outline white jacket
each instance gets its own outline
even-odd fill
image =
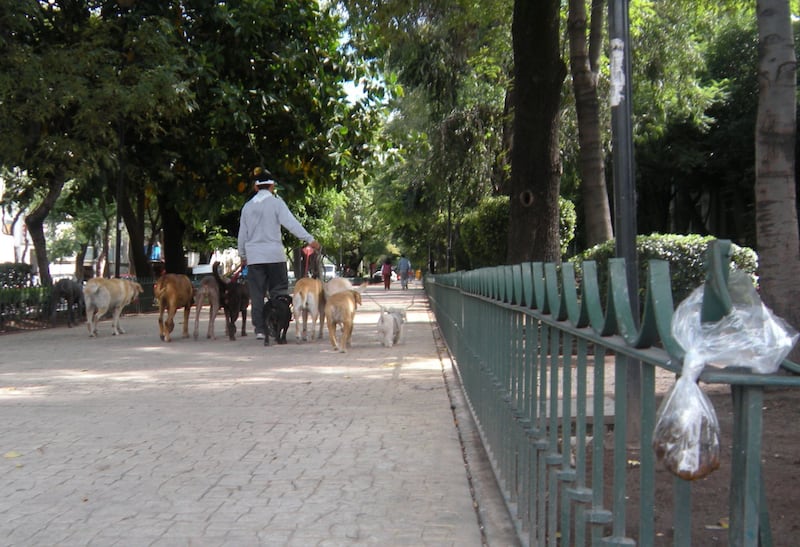
[[[238,251],[241,258],[249,264],[278,263],[287,261],[282,239],[281,227],[282,226],[298,238],[308,243],[315,240],[303,227],[290,211],[284,201],[274,195],[268,189],[262,189],[242,207],[238,239]]]

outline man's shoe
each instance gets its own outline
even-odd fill
[[[259,340],[264,340],[265,338],[265,334],[260,332],[256,334],[256,339]]]

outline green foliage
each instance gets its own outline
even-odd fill
[[[460,243],[470,260],[469,269],[504,264],[507,258],[509,209],[509,196],[495,196],[482,199],[476,208],[464,216],[459,226]],[[560,197],[560,224],[559,228],[560,242],[562,253],[566,252],[574,236],[577,217],[574,204],[568,200]]]
[[[652,32],[638,31],[636,54],[641,61],[632,64],[641,74],[634,75],[637,119],[636,140],[637,187],[639,230],[645,233],[669,230],[679,233],[711,234],[755,246],[754,189],[755,150],[754,141],[758,86],[756,18],[751,7],[743,3],[720,10],[717,4],[691,9],[684,2],[659,4],[643,16],[644,28]],[[680,40],[680,45],[667,47],[668,40]]]
[[[351,46],[361,54],[381,60],[383,77],[402,86],[403,93],[389,96],[392,115],[387,121],[384,135],[393,152],[374,174],[375,202],[387,227],[381,234],[385,241],[379,248],[400,247],[418,264],[426,263],[430,252],[442,269],[448,248],[452,257],[459,258],[457,233],[448,240],[463,217],[485,197],[496,193],[507,173],[501,165],[505,98],[511,74],[511,2],[476,3],[463,0],[416,2],[393,0],[378,3],[368,0],[341,0],[340,4],[348,15],[347,26]]]
[[[559,235],[560,247],[562,256],[566,255],[571,244],[575,236],[577,221],[577,214],[575,204],[570,200],[560,196],[559,201]]]
[[[662,234],[638,235],[636,241],[640,298],[644,296],[646,287],[648,260],[653,259],[665,260],[669,262],[673,300],[676,305],[684,299],[697,287],[705,281],[705,253],[709,243],[717,238],[710,236]],[[569,259],[576,265],[576,271],[580,274],[581,264],[585,261],[592,260],[597,263],[598,279],[602,297],[606,297],[608,288],[607,267],[608,259],[615,257],[615,240],[610,240],[593,247]],[[757,254],[750,248],[732,244],[732,266],[754,276],[758,265]]]
[[[505,196],[489,197],[481,201],[475,209],[464,216],[459,227],[461,239],[470,260],[470,269],[501,264],[505,261],[507,253],[509,199],[506,195]]]
[[[281,182],[284,197],[290,204],[303,203],[305,192],[345,186],[347,181],[362,178],[381,146],[373,135],[381,119],[382,106],[374,98],[384,92],[377,81],[369,80],[363,100],[352,103],[346,100],[342,82],[370,74],[371,68],[340,46],[341,28],[337,13],[329,5],[310,0],[279,3],[250,0],[234,3],[116,3],[72,2],[67,10],[61,2],[28,2],[24,8],[9,0],[0,0],[0,122],[5,134],[0,143],[0,164],[28,174],[10,193],[19,208],[34,207],[41,196],[45,178],[57,172],[61,180],[77,180],[83,188],[80,199],[88,203],[112,202],[117,181],[122,181],[124,197],[136,215],[129,229],[142,235],[147,221],[152,232],[158,232],[161,218],[178,216],[193,240],[178,242],[194,249],[227,242],[235,235],[235,226],[221,222],[236,214],[251,192],[247,175],[255,164],[268,166]]]

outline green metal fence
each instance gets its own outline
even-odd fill
[[[528,545],[655,545],[656,539],[656,467],[660,466],[650,445],[657,415],[656,374],[679,374],[683,352],[670,333],[673,308],[668,263],[651,260],[641,322],[634,321],[629,302],[623,259],[610,261],[608,297],[602,300],[594,262],[584,263],[579,284],[572,264],[528,263],[425,277],[425,286],[439,327],[455,360],[462,385],[523,540]],[[756,375],[740,369],[706,367],[699,380],[706,384],[730,384],[734,406],[728,538],[730,546],[772,545],[761,475],[761,434],[763,389],[768,386],[800,386],[799,366],[786,360],[781,366],[792,374]],[[729,241],[711,244],[703,314],[720,316],[731,308],[726,290]],[[673,545],[691,545],[692,482],[673,477]],[[639,369],[641,419],[628,419],[628,374],[632,367]],[[638,498],[638,521],[627,523],[626,496]],[[627,473],[638,473],[639,492],[626,492]],[[631,468],[627,457],[632,444],[639,457],[638,466]],[[608,398],[609,382],[613,382],[613,397]],[[604,491],[609,478],[613,488]]]

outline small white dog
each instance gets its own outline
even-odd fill
[[[401,309],[393,308],[382,308],[377,325],[378,334],[381,342],[385,347],[391,347],[397,344],[402,340],[404,331],[404,325],[406,321],[406,311]]]

